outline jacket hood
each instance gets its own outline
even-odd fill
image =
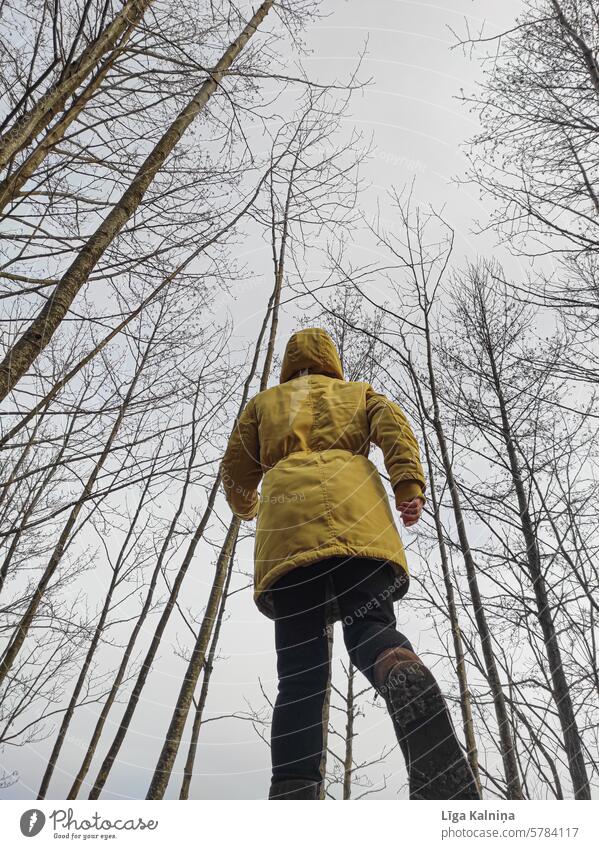
[[[331,376],[343,380],[344,376],[340,358],[334,343],[329,334],[323,328],[307,328],[294,333],[288,341],[284,354],[280,377],[280,383],[286,382],[298,371],[304,369],[310,369],[317,373]]]

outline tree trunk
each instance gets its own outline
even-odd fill
[[[198,635],[179,694],[172,718],[146,799],[160,799],[164,797],[178,750],[198,678],[205,662],[206,652],[224,589],[225,579],[242,520],[234,517],[231,522],[217,562],[216,570],[207,606]]]
[[[121,11],[76,60],[70,63],[62,72],[59,79],[31,109],[15,121],[11,128],[0,137],[0,169],[5,167],[16,154],[30,143],[36,135],[44,129],[63,107],[66,101],[91,72],[106,52],[112,49],[122,34],[138,25],[153,0],[129,0]]]
[[[67,313],[75,297],[87,280],[91,272],[108,247],[137,209],[154,178],[188,127],[203,110],[224,76],[267,14],[275,0],[265,0],[258,9],[236,40],[229,46],[196,94],[181,111],[140,167],[130,185],[105,219],[88,241],[56,286],[53,292],[29,327],[7,353],[0,367],[0,402],[9,393],[28,370],[39,354],[43,351]]]
[[[355,674],[355,669],[352,663],[350,662],[347,675],[346,716],[345,743],[345,751],[343,773],[344,773],[343,784],[343,800],[351,799],[352,776],[353,770],[353,754],[354,722],[355,717],[354,708],[354,691],[353,687]]]
[[[160,642],[161,636],[176,600],[180,587],[198,543],[202,536],[212,512],[220,484],[220,479],[216,479],[210,492],[205,510],[175,581],[166,607],[157,626],[154,637],[137,678],[135,685],[111,748],[102,765],[101,771],[96,781],[102,789],[113,762],[125,736]],[[185,503],[184,491],[162,546],[143,607],[130,637],[110,692],[99,717],[82,764],[66,799],[76,799],[82,784],[88,772],[109,713],[117,696],[139,634],[149,612],[155,587],[165,558],[170,540],[175,532],[177,524]],[[190,454],[190,470],[193,464],[193,458]]]
[[[93,78],[89,81],[84,90],[76,99],[62,117],[46,134],[36,147],[18,167],[16,171],[6,176],[0,183],[0,214],[11,200],[16,199],[25,183],[30,179],[50,152],[63,138],[67,130],[82,112],[98,90],[100,86],[122,50],[123,43],[128,39],[134,28],[133,23],[119,45],[104,62]]]
[[[41,400],[25,414],[23,418],[0,438],[0,450],[4,448],[11,439],[38,413],[44,409],[61,390],[71,380],[144,310],[194,259],[211,246],[228,230],[232,227],[243,217],[254,202],[268,173],[268,171],[259,181],[256,188],[242,208],[236,215],[206,242],[193,250],[181,263],[158,284],[143,301],[104,337],[99,343],[59,380],[55,383]]]
[[[289,216],[295,171],[299,157],[299,150],[294,159],[289,175],[280,244],[278,252],[276,246],[276,222],[274,212],[272,218],[272,244],[275,284],[273,303],[276,302],[276,306],[273,310],[269,338],[267,346],[260,385],[260,391],[264,391],[267,387],[268,380],[270,375],[278,325],[278,310],[285,266],[286,249],[289,231]],[[271,172],[271,193],[272,191],[272,170]]]
[[[322,736],[323,744],[322,757],[320,766],[321,780],[319,791],[319,800],[326,800],[326,777],[328,757],[328,737],[332,684],[332,663],[334,639],[334,626],[332,623],[327,626],[327,642],[329,665],[329,672],[322,714]]]
[[[235,556],[235,546],[234,546],[225,580],[222,597],[210,647],[204,666],[204,672],[200,694],[194,718],[191,736],[179,798],[186,801],[189,797],[189,793],[193,772],[199,734],[202,722],[204,708],[207,700],[210,681],[213,669],[214,659],[222,625]]]
[[[453,472],[452,462],[440,416],[436,387],[428,316],[425,312],[425,327],[428,369],[431,395],[433,403],[433,425],[439,446],[444,470],[450,492],[460,547],[464,561],[469,589],[486,669],[487,677],[493,700],[498,725],[499,747],[503,763],[508,799],[522,799],[523,795],[506,701],[492,645],[492,639],[479,587],[476,567],[470,548],[457,485]]]
[[[127,547],[131,539],[152,481],[152,468],[146,479],[135,513],[123,542],[115,565],[104,605],[89,648],[63,720],[38,792],[38,799],[45,798],[63,744],[92,660],[102,635],[119,575],[125,559]],[[150,589],[140,615],[137,620],[135,634],[137,634],[145,618],[151,602],[155,580],[150,582]],[[109,696],[118,689],[128,663],[130,652],[126,650],[124,664],[122,660],[120,671],[121,679],[117,673],[118,684],[116,690],[114,681],[103,710],[111,705],[113,700]],[[192,448],[188,466],[186,483],[183,490],[180,509],[176,514],[177,518],[183,507],[195,454]],[[75,792],[75,799],[84,774],[76,779],[77,788]],[[158,570],[153,578],[158,578]],[[162,566],[162,557],[158,563]]]
[[[79,696],[83,688],[89,669],[102,635],[110,607],[119,572],[114,569],[103,607],[89,647],[58,732],[57,737],[47,764],[38,793],[37,800],[45,799],[49,785],[73,716],[76,708]]]
[[[490,340],[487,345],[487,353],[493,376],[494,388],[499,404],[502,426],[502,434],[508,456],[511,475],[517,496],[522,534],[525,544],[528,569],[536,600],[537,616],[543,634],[552,682],[553,697],[559,717],[575,798],[588,800],[592,797],[584,758],[582,742],[566,676],[564,672],[560,648],[552,616],[550,603],[538,545],[534,530],[505,400],[492,347]]]
[[[437,500],[434,471],[427,434],[424,432],[424,443],[425,453],[429,475],[429,496],[434,520],[443,576],[449,621],[450,621],[460,694],[460,705],[462,716],[462,721],[467,749],[468,759],[482,796],[482,786],[480,781],[478,751],[474,729],[472,711],[471,696],[466,669],[464,649],[447,550],[440,513],[440,506]]]

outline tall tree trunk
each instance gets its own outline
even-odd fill
[[[513,434],[490,335],[485,327],[487,339],[486,351],[493,376],[494,390],[498,400],[502,426],[502,435],[508,456],[510,471],[518,502],[521,530],[526,548],[526,559],[536,601],[536,613],[543,635],[552,683],[553,697],[559,717],[575,798],[588,800],[592,797],[584,758],[583,747],[568,683],[563,666],[560,648],[552,616],[546,581],[543,572],[540,552],[532,521]]]
[[[345,750],[343,770],[344,777],[343,782],[343,799],[347,800],[351,798],[352,777],[353,767],[353,746],[355,713],[354,704],[354,686],[355,669],[352,663],[350,661],[347,676],[346,711],[345,746]]]
[[[463,642],[456,602],[447,549],[440,513],[440,506],[437,499],[434,469],[427,435],[423,428],[425,455],[428,469],[429,487],[429,496],[435,527],[443,576],[448,615],[450,623],[456,664],[456,670],[460,693],[460,705],[468,759],[482,796],[482,786],[480,781],[478,751],[473,722],[471,698],[467,675]]]
[[[206,609],[194,648],[181,687],[173,715],[146,799],[162,799],[166,791],[189,711],[198,677],[204,665],[208,643],[216,618],[218,609],[223,592],[232,552],[236,543],[241,524],[241,520],[234,516],[229,526],[217,563],[216,570]]]
[[[76,799],[82,784],[89,770],[105,724],[112,706],[116,699],[140,631],[149,613],[154,592],[168,549],[170,541],[177,528],[178,522],[185,505],[186,489],[182,494],[176,511],[162,545],[140,616],[137,619],[110,691],[97,722],[81,766],[66,799]],[[105,759],[103,766],[105,773],[102,781],[103,785],[126,733],[153,661],[163,631],[198,542],[202,537],[212,512],[220,484],[218,478],[212,486],[202,518],[196,530],[190,547],[171,590],[171,596],[175,593],[175,599],[167,601],[168,615],[166,608],[158,624],[153,641],[147,653],[113,743],[114,753],[109,762]],[[188,469],[192,470],[194,453],[191,451]]]
[[[163,747],[146,798],[151,799],[159,799],[164,797],[180,744],[197,681],[205,663],[207,646],[214,626],[216,616],[223,590],[224,580],[242,522],[237,517],[233,517],[220,553],[206,611],[182,685]],[[250,380],[255,372],[258,357],[267,326],[269,314],[271,327],[261,378],[260,386],[265,388],[268,381],[276,335],[271,329],[277,326],[284,270],[284,252],[275,267],[275,283],[257,343],[251,372],[245,385],[243,407],[249,391]],[[284,226],[285,238],[287,231],[287,215]],[[282,241],[282,252],[286,242]]]
[[[460,546],[466,570],[467,580],[484,659],[487,677],[493,700],[498,727],[500,749],[509,799],[522,799],[523,796],[514,743],[506,701],[493,648],[491,635],[478,582],[477,571],[470,547],[457,484],[453,472],[453,466],[440,414],[435,378],[428,312],[424,312],[428,372],[433,411],[432,422],[441,454],[442,462],[450,493]]]
[[[191,736],[179,798],[185,800],[189,799],[189,790],[191,784],[199,734],[202,722],[203,714],[207,699],[210,681],[213,669],[214,661],[226,606],[227,596],[235,560],[235,546],[234,546],[226,576],[220,605],[208,654],[205,662],[201,688],[193,723]]]
[[[328,737],[330,713],[332,685],[332,663],[334,639],[334,624],[330,623],[327,627],[327,646],[329,666],[328,671],[328,677],[322,714],[322,735],[323,745],[322,756],[320,765],[321,781],[319,791],[319,800],[326,800],[326,778],[328,758]]]
[[[295,156],[289,173],[285,205],[283,213],[282,229],[279,248],[277,252],[276,237],[276,217],[273,204],[271,223],[271,241],[275,281],[272,315],[269,338],[267,345],[260,386],[260,391],[264,391],[267,387],[272,365],[272,360],[274,353],[276,336],[278,327],[278,318],[280,297],[283,281],[287,244],[289,233],[290,209],[293,192],[293,182],[299,157],[299,150]],[[273,174],[272,168],[270,173],[271,185],[271,198],[273,190],[272,186]]]
[[[88,241],[56,286],[53,292],[29,327],[9,350],[0,366],[0,402],[11,391],[46,346],[67,313],[74,299],[98,261],[139,206],[147,190],[167,158],[191,123],[202,112],[226,73],[267,14],[275,0],[265,0],[237,38],[227,49],[198,91],[174,120],[138,170],[130,185],[105,219]]]
[[[40,785],[37,798],[40,800],[45,798],[72,719],[91,664],[102,635],[110,607],[118,576],[117,570],[113,570],[113,572],[104,604],[89,647],[65,712],[51,753]]]
[[[50,152],[64,137],[67,130],[79,116],[96,93],[116,60],[121,54],[124,44],[128,39],[134,28],[133,23],[124,36],[119,47],[115,48],[83,90],[60,119],[54,125],[13,173],[7,175],[0,183],[0,214],[9,202],[17,198],[21,189],[33,175]]]
[[[477,627],[479,633],[487,677],[493,700],[498,726],[501,753],[506,781],[508,799],[519,799],[523,798],[507,706],[492,645],[492,639],[485,612],[477,577],[476,566],[470,549],[456,481],[453,474],[452,463],[441,422],[437,420],[435,430],[441,452],[442,460],[450,491],[460,546],[466,569],[467,579]]]
[[[55,383],[41,400],[25,414],[23,418],[0,438],[0,451],[30,421],[40,412],[49,405],[50,401],[95,357],[153,301],[194,259],[218,241],[221,236],[241,219],[253,204],[269,172],[267,171],[261,178],[248,200],[234,217],[203,244],[196,248],[170,273],[157,285],[143,301],[118,324],[85,356],[59,380]]]
[[[220,553],[208,604],[181,689],[165,740],[146,799],[164,798],[187,719],[197,681],[206,661],[206,651],[223,592],[223,577],[227,572],[241,525],[237,517],[233,517]],[[293,168],[288,185],[287,199],[284,214],[281,241],[278,254],[276,248],[276,236],[273,223],[272,237],[275,283],[256,345],[252,367],[244,388],[244,397],[240,411],[245,406],[252,378],[255,373],[260,352],[270,316],[270,330],[260,382],[260,391],[266,389],[271,368],[276,338],[276,334],[285,266],[285,252],[288,234],[290,203],[293,179]],[[294,167],[298,159],[296,155]]]
[[[63,70],[57,82],[24,114],[17,119],[10,128],[0,138],[0,169],[5,167],[17,153],[31,143],[34,137],[45,128],[64,106],[66,101],[93,70],[104,54],[113,48],[123,33],[137,26],[153,0],[129,0],[121,11],[83,52]]]

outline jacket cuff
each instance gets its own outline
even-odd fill
[[[251,507],[244,511],[237,509],[234,512],[237,517],[245,521],[250,521],[256,518],[258,513],[259,503],[257,499]]]
[[[399,504],[405,501],[409,501],[416,497],[421,497],[426,504],[426,500],[421,483],[418,480],[406,479],[405,480],[399,481],[394,488],[396,508],[399,508]]]
[[[250,504],[245,503],[242,507],[239,503],[231,507],[232,511],[238,519],[241,519],[245,522],[251,522],[258,514],[258,509],[260,506],[260,499],[256,496],[251,502]]]

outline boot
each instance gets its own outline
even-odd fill
[[[473,772],[459,744],[446,702],[432,673],[414,652],[400,647],[392,647],[381,652],[375,660],[374,676],[377,689],[384,699],[392,719],[398,742],[405,758],[409,776],[410,799],[481,799]]]
[[[316,782],[303,779],[284,779],[278,780],[272,779],[269,794],[269,800],[274,799],[317,800],[319,796],[320,782]]]

